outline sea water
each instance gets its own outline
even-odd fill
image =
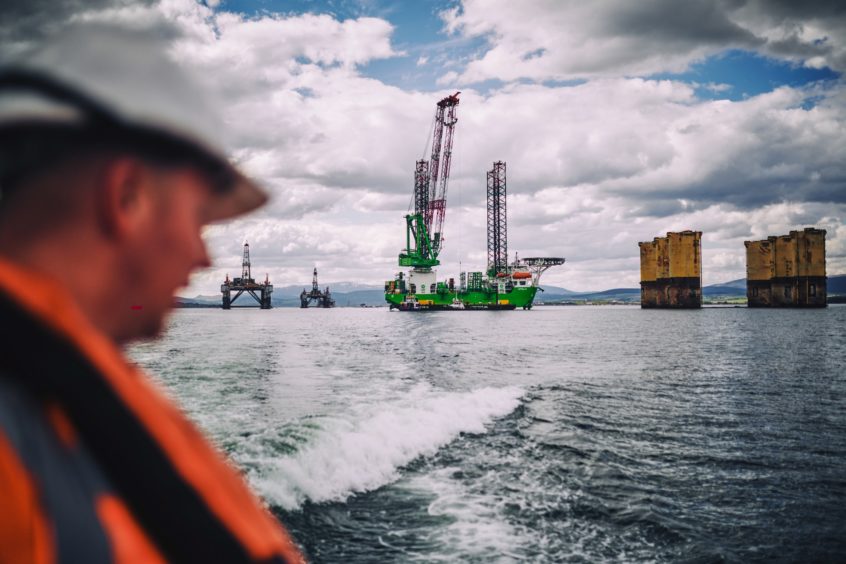
[[[184,310],[175,311],[163,339],[131,347],[130,356],[153,375],[236,464],[314,562],[592,562],[843,561],[846,557],[846,306],[816,310],[771,310],[710,307],[695,311],[642,310],[629,306],[537,307],[530,311],[400,313],[383,308]]]

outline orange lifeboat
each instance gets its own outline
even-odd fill
[[[531,278],[531,274],[532,273],[523,271],[513,272],[512,277],[515,279],[526,279]]]

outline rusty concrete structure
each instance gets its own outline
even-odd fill
[[[827,287],[825,249],[825,229],[807,228],[802,231],[792,231],[787,235],[769,237],[765,240],[745,241],[747,264],[747,298],[749,307],[827,307]]]
[[[674,308],[685,309],[700,308],[702,303],[701,280],[701,231],[683,231],[681,232],[668,232],[666,237],[656,237],[652,242],[639,242],[641,261],[641,308]]]

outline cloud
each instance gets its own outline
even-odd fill
[[[687,11],[666,3],[506,3],[499,9],[484,9],[472,0],[443,15],[446,28],[461,36],[487,38],[489,44],[466,64],[441,77],[441,86],[497,78],[507,83],[487,90],[461,87],[441,276],[456,276],[460,269],[481,270],[485,267],[485,173],[496,159],[508,162],[509,250],[523,255],[566,256],[568,263],[545,274],[545,282],[580,290],[638,285],[638,242],[675,229],[702,229],[706,284],[744,276],[743,241],[813,225],[828,229],[829,273],[846,272],[846,86],[782,88],[741,101],[698,99],[694,83],[638,78],[638,74],[685,68],[690,62],[733,45],[791,58],[836,66],[841,47],[840,12],[827,3],[801,11],[777,2],[765,17],[758,2],[694,3]],[[411,197],[413,161],[426,156],[425,143],[437,99],[454,91],[423,92],[401,89],[364,74],[369,62],[399,56],[392,45],[393,27],[386,20],[365,17],[343,20],[324,14],[243,16],[184,0],[163,0],[157,4],[109,2],[93,7],[71,4],[55,13],[67,20],[98,20],[151,29],[170,40],[173,56],[217,92],[233,159],[271,191],[271,205],[249,217],[207,229],[206,235],[216,267],[195,277],[190,294],[215,292],[226,272],[237,272],[243,239],[249,239],[257,273],[268,272],[276,285],[309,283],[313,264],[319,264],[322,280],[379,283],[397,271],[396,257],[405,242],[404,218]],[[31,25],[46,31],[57,25],[43,12]],[[548,78],[584,77],[584,81],[550,85]]]
[[[71,19],[85,12],[106,11],[114,8],[125,9],[152,5],[154,0],[145,1],[123,0],[4,0],[0,13],[0,44],[3,48],[0,52],[0,60],[15,56],[36,42],[57,31]]]
[[[511,194],[532,193],[556,187],[561,199],[569,193],[621,198],[630,201],[633,213],[662,217],[687,209],[725,202],[744,210],[783,201],[846,202],[846,91],[842,86],[826,91],[824,100],[811,110],[802,108],[802,101],[820,93],[816,90],[782,88],[741,102],[696,100],[690,87],[677,82],[636,79],[606,79],[571,87],[517,85],[483,96],[470,92],[462,93],[461,128],[457,135],[456,157],[461,165],[455,167],[456,181],[478,179],[496,158],[507,161]]]
[[[841,2],[770,2],[762,0],[732,1],[699,0],[685,3],[683,10],[674,0],[651,0],[640,2],[617,0],[595,3],[566,0],[551,3],[540,0],[509,2],[505,0],[464,0],[460,6],[444,11],[442,17],[447,32],[465,37],[487,38],[488,47],[467,63],[458,80],[460,84],[471,84],[491,79],[513,81],[522,78],[536,80],[566,80],[605,77],[642,76],[666,72],[682,72],[695,62],[728,49],[744,49],[817,67],[827,66],[839,71],[846,70],[846,13]]]

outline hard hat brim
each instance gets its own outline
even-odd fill
[[[218,222],[233,218],[253,211],[264,205],[269,199],[268,194],[255,183],[238,170],[227,163],[233,175],[233,181],[229,189],[222,192],[218,191],[212,193],[209,208],[209,222]]]
[[[135,153],[142,157],[149,156],[156,162],[164,161],[195,168],[210,179],[209,222],[219,222],[251,212],[265,204],[269,198],[267,192],[242,172],[224,156],[195,139],[189,139],[164,127],[139,126],[125,123],[117,125],[109,123],[104,130],[99,126],[86,123],[86,115],[77,109],[64,103],[46,99],[36,93],[18,92],[14,100],[5,100],[0,111],[0,132],[13,132],[12,138],[23,131],[64,130],[97,140],[97,146]]]

